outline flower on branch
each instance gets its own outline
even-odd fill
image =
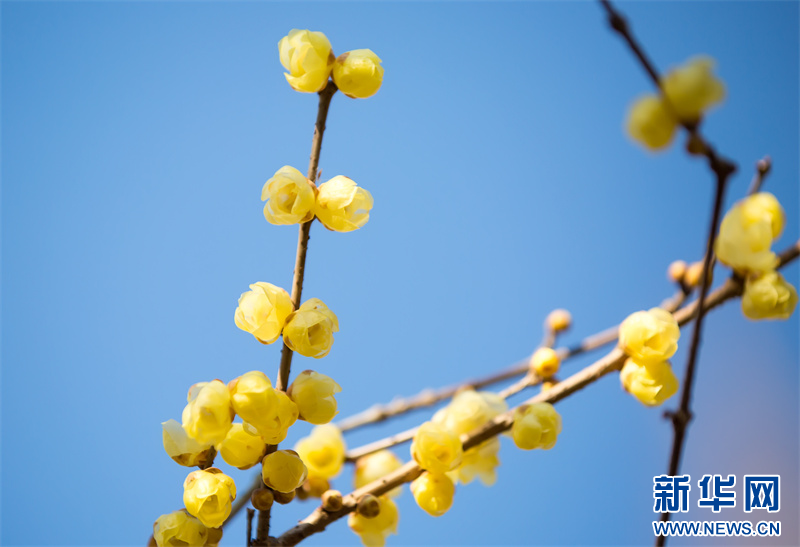
[[[254,435],[245,429],[242,423],[234,423],[224,440],[216,446],[217,450],[225,462],[232,466],[242,470],[248,469],[260,462],[266,450],[266,443],[262,437]]]
[[[153,529],[153,537],[158,547],[176,547],[191,546],[216,547],[222,536],[222,530],[217,528],[209,528],[185,510],[180,510],[162,515],[155,521]]]
[[[325,88],[332,69],[335,59],[330,42],[323,33],[306,30],[292,29],[287,36],[283,37],[278,44],[281,64],[289,72],[284,74],[287,81],[294,90],[302,92],[315,93]]]
[[[641,311],[633,313],[622,322],[619,329],[619,348],[642,364],[655,363],[667,360],[676,352],[678,347],[677,343],[680,336],[680,329],[677,322],[671,313],[661,308],[653,308],[648,311]]]
[[[418,506],[432,516],[437,517],[446,513],[452,505],[455,492],[455,486],[452,480],[445,474],[425,472],[410,484],[411,491]]]
[[[258,282],[250,286],[250,291],[244,293],[240,296],[235,314],[235,323],[237,327],[254,335],[258,341],[264,344],[271,344],[278,339],[288,317],[294,311],[290,296],[284,289],[265,282]]]
[[[314,209],[317,189],[298,169],[287,165],[278,170],[264,185],[262,189],[261,200],[266,201],[263,212],[266,220],[272,224],[279,225],[288,225],[308,222],[314,218]]]
[[[310,435],[300,440],[294,447],[308,468],[310,476],[326,479],[336,476],[340,471],[344,462],[346,447],[340,431],[336,426],[330,424],[314,426]]]
[[[302,485],[308,475],[308,471],[306,466],[303,461],[295,450],[279,450],[271,454],[266,455],[263,459],[262,466],[262,476],[264,484],[268,487],[278,492],[285,493],[290,493]]]
[[[388,496],[381,496],[377,498],[379,502],[379,511],[378,515],[371,518],[366,517],[357,512],[352,512],[349,517],[348,524],[352,531],[358,534],[363,544],[367,547],[384,547],[387,535],[397,534],[397,527],[399,519],[399,513],[396,505]]]
[[[669,361],[663,361],[645,364],[639,362],[632,358],[628,358],[625,363],[620,373],[620,378],[623,388],[643,404],[647,406],[658,406],[676,393],[679,387],[679,382],[673,371]]]
[[[195,384],[189,389],[188,402],[182,413],[182,425],[189,437],[201,444],[217,444],[223,440],[231,427],[234,413],[231,403],[229,391],[223,382],[219,380],[208,381]]]
[[[232,508],[231,503],[236,497],[236,487],[232,478],[226,475],[219,469],[213,467],[208,469],[195,471],[189,474],[184,483],[184,494],[183,498],[186,509],[192,515],[196,517],[207,527],[217,527],[222,525],[230,514]]]
[[[381,60],[371,49],[358,49],[340,55],[335,61],[332,72],[333,79],[340,91],[350,98],[367,98],[377,93],[381,86],[385,69],[381,65]]]
[[[562,429],[562,423],[561,416],[550,403],[543,402],[523,406],[516,409],[514,415],[514,422],[512,428],[512,437],[517,447],[524,450],[541,449],[549,450],[556,444],[557,438]]]
[[[313,424],[319,425],[328,423],[338,414],[336,401],[334,394],[339,393],[342,389],[334,380],[327,376],[311,370],[307,370],[300,373],[295,379],[287,391],[287,395],[297,404],[299,411],[299,418]]]
[[[753,278],[746,278],[744,292],[741,302],[742,310],[745,316],[752,320],[777,319],[785,320],[791,316],[798,302],[798,294],[795,288],[789,283],[778,272],[772,271]]]
[[[348,232],[363,227],[369,219],[369,214],[373,206],[373,198],[368,191],[360,187],[350,178],[339,175],[320,185],[315,210],[316,216],[328,230],[340,232]]]

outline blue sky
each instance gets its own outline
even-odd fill
[[[262,346],[232,323],[237,298],[251,282],[266,281],[290,288],[297,228],[269,226],[261,215],[260,186],[286,163],[306,171],[317,97],[291,91],[282,74],[276,44],[292,27],[324,31],[337,52],[370,47],[384,60],[385,81],[377,96],[363,101],[334,96],[320,164],[323,181],[342,173],[369,190],[376,201],[369,224],[355,233],[337,234],[313,225],[304,296],[321,298],[338,314],[341,327],[330,355],[319,361],[296,357],[295,370],[313,368],[336,379],[344,389],[338,397],[342,417],[379,402],[500,369],[528,355],[539,341],[541,320],[554,307],[571,310],[575,326],[563,342],[575,342],[673,293],[664,271],[672,259],[700,259],[712,195],[712,179],[701,161],[685,155],[678,140],[667,153],[649,154],[630,141],[621,129],[628,104],[651,86],[619,39],[608,30],[598,5],[589,2],[441,3],[2,2],[2,452],[0,541],[5,545],[144,545],[158,515],[180,508],[185,469],[173,464],[161,447],[160,421],[180,417],[189,384],[261,369],[275,379],[280,347]],[[459,486],[452,511],[435,520],[417,508],[407,490],[400,499],[400,532],[388,545],[651,544],[652,476],[665,472],[671,432],[659,409],[646,409],[620,390],[618,379],[610,376],[558,405],[565,429],[553,451],[520,452],[504,438],[497,486]],[[710,141],[741,166],[728,191],[728,206],[745,193],[756,160],[769,153],[775,164],[766,186],[785,206],[788,222],[777,249],[798,239],[798,5],[794,2],[620,3],[652,58],[662,70],[702,53],[715,57],[729,97],[703,124]],[[798,321],[753,323],[731,302],[708,317],[695,392],[696,419],[690,428],[683,469],[695,479],[706,473],[781,473],[783,536],[761,544],[798,544]],[[351,447],[414,425],[431,415],[424,410],[380,427],[366,428],[346,437]],[[273,530],[284,530],[314,509],[312,503],[294,503],[274,512]],[[344,522],[338,522],[307,545],[357,544]],[[751,519],[737,508],[719,516],[695,507],[685,519]],[[222,545],[244,545],[244,518],[238,518],[227,532]],[[682,377],[690,331],[686,329],[673,365]],[[251,475],[220,464],[244,489]],[[569,362],[565,374],[591,362],[599,353]],[[309,432],[308,423],[291,430],[287,446]],[[350,486],[347,472],[335,484],[345,492]],[[797,286],[798,266],[783,272]]]

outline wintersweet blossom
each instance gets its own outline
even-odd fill
[[[243,470],[248,469],[259,463],[264,455],[266,448],[266,443],[260,436],[252,434],[245,430],[242,423],[234,423],[224,440],[216,446],[218,452],[225,462],[232,466]]]
[[[199,443],[190,437],[180,423],[173,419],[162,423],[162,437],[164,449],[171,458],[180,465],[188,467],[203,466],[213,461],[210,444],[206,445]]]
[[[307,468],[298,454],[298,453],[292,450],[279,450],[264,457],[262,463],[262,476],[264,484],[273,490],[283,493],[287,493],[292,492],[303,484],[308,474]]]
[[[444,426],[434,422],[425,422],[418,429],[413,438],[410,451],[413,458],[423,469],[436,473],[443,473],[455,469],[461,462],[463,455],[463,448],[458,435]]]
[[[785,213],[777,200],[769,193],[758,193],[737,202],[724,216],[715,245],[715,252],[719,260],[743,275],[764,273],[775,269],[778,264],[778,257],[770,248],[774,239],[780,235],[785,222]]]
[[[548,347],[541,347],[536,350],[532,356],[530,362],[530,369],[542,378],[549,378],[559,371],[560,363],[560,359],[556,351]]]
[[[497,481],[496,468],[501,464],[498,455],[500,447],[500,443],[499,438],[495,437],[465,451],[463,456],[462,463],[454,470],[447,473],[454,483],[460,482],[467,485],[477,477],[485,486],[491,486]]]
[[[668,361],[664,361],[645,364],[639,362],[630,357],[625,363],[620,373],[620,377],[623,388],[646,406],[658,406],[677,392],[679,383]]]
[[[319,299],[313,299],[300,306],[298,310],[289,315],[283,331],[284,342],[290,349],[307,357],[322,358],[328,354],[334,341],[333,333],[338,332],[338,320],[335,314]]]
[[[236,498],[236,488],[233,479],[226,475],[219,469],[213,467],[203,470],[195,471],[189,474],[184,483],[184,493],[183,498],[185,506],[188,512],[199,519],[207,527],[220,527],[230,514],[232,506],[231,502]]]
[[[377,498],[379,502],[379,511],[378,515],[372,518],[368,518],[354,511],[350,515],[348,519],[348,524],[352,531],[358,534],[363,544],[367,547],[384,547],[387,535],[397,534],[397,527],[399,519],[399,513],[396,505],[388,496],[382,496]]]
[[[311,370],[307,370],[300,373],[295,379],[287,391],[287,395],[297,404],[299,412],[299,418],[313,424],[319,425],[328,423],[337,415],[337,404],[334,394],[339,393],[342,389],[334,380],[327,376]]]
[[[228,390],[224,383],[218,379],[213,381],[194,384],[190,389],[188,395],[188,403],[182,412],[182,425],[189,437],[202,445],[216,444],[222,441],[231,427],[234,414]]]
[[[191,546],[214,547],[218,544],[222,536],[222,529],[209,528],[185,510],[179,510],[158,517],[154,524],[153,531],[153,537],[158,547],[178,547]]]
[[[332,76],[340,91],[350,98],[367,98],[377,93],[382,84],[384,69],[381,65],[381,60],[375,53],[368,49],[360,49],[344,53],[336,58],[332,71]]]
[[[507,405],[504,399],[497,394],[486,391],[477,392],[471,389],[467,389],[455,395],[449,405],[438,411],[432,418],[432,422],[439,424],[457,435],[469,432],[482,426],[487,422],[507,410]]]
[[[564,331],[570,328],[572,321],[572,317],[569,311],[565,309],[556,309],[549,313],[545,320],[545,324],[548,329],[555,332],[559,332]]]
[[[240,296],[235,314],[235,323],[237,327],[254,335],[261,343],[268,344],[275,342],[279,337],[288,317],[294,311],[290,296],[284,289],[265,282],[258,282],[250,286],[250,291],[244,293]]]
[[[354,481],[354,488],[358,489],[374,481],[379,479],[401,467],[402,463],[398,457],[391,451],[384,449],[364,456],[358,459],[355,464]],[[401,493],[402,489],[398,486],[385,494],[391,497],[396,497]]]
[[[524,450],[539,449],[549,450],[555,445],[562,428],[561,416],[550,403],[536,403],[518,408],[515,412],[512,430],[512,437],[516,446]]]
[[[798,294],[795,288],[789,283],[777,272],[771,271],[757,277],[747,278],[741,302],[742,310],[745,316],[752,320],[777,319],[785,320],[791,316],[798,302]]]
[[[626,124],[628,133],[632,139],[652,150],[659,150],[668,146],[673,139],[677,126],[677,120],[671,114],[660,95],[648,94],[636,100],[630,108]]]
[[[278,170],[264,185],[262,189],[261,200],[266,201],[263,212],[266,220],[272,224],[279,225],[287,225],[307,222],[314,218],[314,209],[316,197],[316,187],[297,169],[287,165]]]
[[[676,352],[678,347],[677,343],[680,336],[680,330],[677,322],[671,313],[661,308],[653,308],[647,311],[639,311],[628,316],[621,324],[619,330],[619,346],[626,353],[641,363],[657,363],[669,359]]]
[[[712,72],[715,62],[712,58],[705,56],[699,56],[691,59],[685,64],[668,72],[661,80],[661,86],[675,115],[685,122],[693,123],[700,119],[705,111],[723,100],[725,96],[725,86]]]
[[[455,486],[452,480],[445,474],[441,474],[426,472],[416,479],[410,484],[411,491],[418,506],[432,516],[437,517],[446,513],[452,505],[455,492]]]
[[[287,81],[294,90],[302,92],[314,93],[323,89],[326,85],[335,60],[331,45],[328,39],[322,32],[318,32],[306,30],[292,29],[287,36],[283,37],[278,44],[281,64],[289,72],[284,74]]]
[[[302,439],[294,446],[296,450],[309,470],[309,475],[320,478],[327,479],[334,477],[340,472],[344,461],[346,447],[340,431],[336,426],[329,424],[315,426],[309,436]]]
[[[316,216],[327,229],[339,232],[348,232],[363,227],[369,219],[369,214],[373,206],[373,198],[367,190],[358,186],[353,180],[343,176],[336,176],[319,186],[315,210]]]

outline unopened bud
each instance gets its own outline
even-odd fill
[[[558,332],[566,330],[570,328],[572,320],[571,315],[566,309],[555,309],[546,317],[545,324],[548,329],[554,332]]]
[[[269,510],[273,504],[275,498],[273,492],[267,488],[260,488],[255,490],[251,496],[251,503],[256,510],[263,511]]]
[[[377,517],[380,512],[380,502],[373,494],[366,494],[360,498],[357,505],[357,512],[364,517],[369,519]]]
[[[686,262],[682,260],[676,260],[671,263],[668,268],[667,274],[669,279],[675,283],[679,283],[683,281],[687,271],[688,266]]]
[[[703,267],[703,261],[692,263],[687,269],[684,278],[686,285],[693,288],[699,286],[701,280]],[[710,269],[708,275],[709,285],[713,276],[713,269]]]
[[[288,493],[284,493],[276,491],[273,492],[275,502],[284,505],[290,503],[295,497],[297,491],[293,490]]]
[[[558,381],[556,380],[550,380],[548,381],[544,381],[542,384],[542,388],[541,386],[542,391],[547,391],[551,389],[557,385]]]
[[[341,492],[334,490],[328,490],[321,495],[322,506],[326,511],[333,512],[339,511],[343,505],[343,500]]]

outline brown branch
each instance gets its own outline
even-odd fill
[[[765,156],[756,163],[756,173],[753,178],[747,193],[747,195],[752,195],[759,192],[767,175],[768,175],[772,167],[772,162],[770,156]]]
[[[395,471],[345,496],[343,502],[343,507],[340,511],[329,512],[317,507],[309,516],[277,538],[277,545],[294,545],[311,535],[322,531],[331,523],[345,516],[354,510],[359,499],[366,494],[381,495],[400,485],[415,479],[423,472],[416,463],[411,461]],[[555,403],[580,390],[611,372],[621,369],[627,356],[616,347],[604,357],[549,389],[540,393],[526,401],[521,406],[541,402]],[[475,446],[501,433],[512,426],[515,409],[511,409],[488,422],[485,426],[461,437],[464,450]],[[704,307],[706,311],[712,309],[741,294],[743,289],[742,282],[735,278],[730,278],[705,299]],[[696,316],[699,306],[697,300],[673,314],[680,325],[685,325]],[[780,267],[797,258],[800,253],[800,240],[780,255],[781,263]]]
[[[246,536],[247,538],[246,543],[247,547],[251,547],[252,541],[252,523],[255,511],[254,509],[248,508],[247,511]]]

